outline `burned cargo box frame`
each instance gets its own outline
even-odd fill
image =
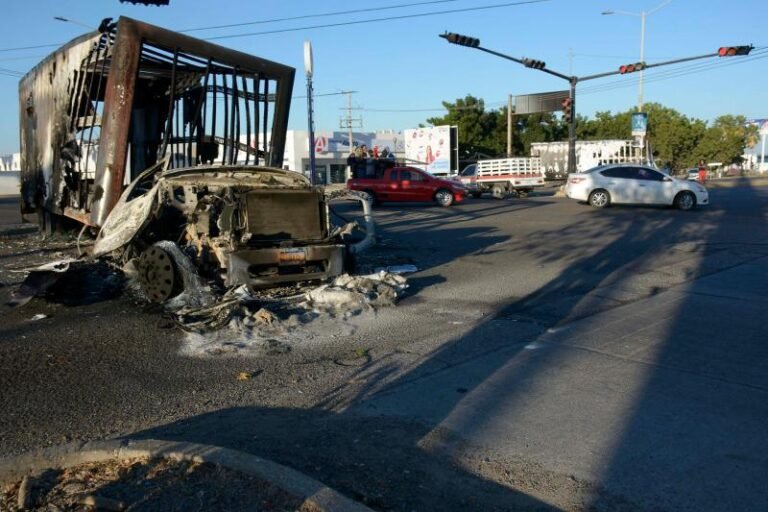
[[[99,30],[74,39],[39,63],[20,82],[20,121],[23,213],[38,212],[45,223],[61,215],[91,226],[101,226],[126,185],[163,158],[169,157],[169,168],[190,167],[202,164],[281,166],[295,69],[121,16],[116,23],[103,22]]]
[[[138,264],[139,277],[150,299],[164,301],[203,276],[228,286],[242,284],[264,287],[286,282],[321,279],[338,275],[352,255],[373,243],[373,225],[368,198],[350,193],[349,198],[362,202],[367,232],[364,241],[352,242],[349,236],[357,224],[331,228],[327,196],[299,173],[281,170],[295,69],[127,18],[121,17],[115,24],[106,19],[97,31],[77,38],[49,56],[25,76],[20,83],[23,212],[39,211],[42,229],[63,216],[100,229],[92,255],[117,257]]]

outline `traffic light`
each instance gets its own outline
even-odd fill
[[[545,68],[546,64],[544,61],[534,60],[536,59],[523,58],[522,61],[525,66],[529,68],[537,69],[541,69]]]
[[[753,48],[753,46],[748,46],[721,47],[720,47],[717,54],[721,57],[740,56],[744,55],[748,55]]]
[[[562,100],[562,108],[564,119],[567,123],[571,123],[573,119],[573,103],[572,98],[568,97]]]
[[[450,33],[447,32],[439,36],[443,37],[451,43],[461,45],[475,48],[480,45],[480,40],[476,38],[471,37],[455,33]]]
[[[619,71],[622,74],[630,73],[642,70],[646,68],[646,62],[636,62],[638,63],[624,65],[620,66]]]

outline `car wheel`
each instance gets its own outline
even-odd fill
[[[449,190],[443,189],[439,189],[435,194],[434,198],[438,205],[445,207],[447,207],[454,203],[454,199],[453,194]]]
[[[496,199],[502,199],[506,196],[506,192],[505,188],[501,185],[500,184],[496,184],[492,186],[491,190],[492,196]]]
[[[610,194],[606,190],[598,189],[591,192],[589,196],[588,201],[590,205],[596,208],[604,208],[610,204]]]
[[[684,211],[690,210],[695,207],[696,203],[696,199],[693,193],[685,191],[679,193],[674,200],[674,206],[678,209]]]
[[[177,295],[183,291],[183,283],[177,267],[171,255],[161,247],[153,245],[143,252],[136,262],[138,281],[142,290],[151,302],[161,303]]]

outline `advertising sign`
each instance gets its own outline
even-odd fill
[[[643,137],[646,135],[647,127],[647,113],[638,112],[632,115],[631,121],[632,135],[637,136]]]
[[[450,125],[404,130],[405,144],[405,157],[410,165],[422,168],[428,172],[435,174],[451,174],[451,144]]]
[[[402,154],[404,149],[403,144],[403,135],[396,133],[366,133],[354,132],[352,142],[354,147],[365,145],[370,150],[380,153],[385,149],[391,153]],[[340,154],[345,157],[349,154],[350,150],[348,133],[339,131],[332,132],[321,131],[316,133],[315,138],[315,150],[316,154],[324,154],[333,153]]]

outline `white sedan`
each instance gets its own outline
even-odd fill
[[[690,210],[696,206],[709,204],[708,192],[704,186],[695,182],[677,179],[654,168],[636,164],[601,165],[584,172],[569,174],[565,188],[565,193],[567,197],[581,201],[585,201],[597,208],[602,208],[612,204],[639,204],[672,205],[682,210]]]

